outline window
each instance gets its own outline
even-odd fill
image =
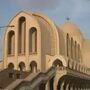
[[[8,45],[7,43],[8,47],[8,52],[7,50],[9,56],[10,55],[14,55],[15,47],[15,35],[14,31],[10,31],[8,34],[8,40],[7,41]]]
[[[80,59],[80,54],[81,56],[80,49],[80,45],[78,43],[78,59]]]
[[[19,20],[19,25],[18,38],[18,53],[20,54],[24,54],[25,52],[25,40],[26,28],[26,21],[25,17],[21,17]]]
[[[68,33],[66,38],[67,44],[66,43],[67,46],[67,56],[69,56],[69,36]]]
[[[37,51],[37,31],[35,27],[32,27],[29,32],[29,52],[32,53],[36,53]]]
[[[71,38],[71,57],[73,60],[73,38]]]
[[[75,59],[77,59],[77,44],[75,40]]]

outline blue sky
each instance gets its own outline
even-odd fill
[[[84,35],[86,38],[90,38],[90,0],[0,0],[0,26],[2,26],[7,25],[10,20],[14,15],[20,11],[24,10],[25,11],[31,11],[29,12],[35,11],[40,12],[44,14],[50,18],[58,25],[60,25],[64,23],[67,17],[69,17],[73,23],[75,23],[78,27],[79,25],[79,27],[81,31]],[[2,45],[3,37],[3,33],[4,29],[0,29],[0,56],[2,56],[2,49],[3,43]]]

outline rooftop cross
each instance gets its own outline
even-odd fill
[[[70,21],[70,18],[68,17],[65,19],[68,21]]]

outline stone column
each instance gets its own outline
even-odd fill
[[[62,82],[60,86],[61,87],[60,90],[64,90],[64,82]]]
[[[54,90],[57,90],[58,83],[58,79],[60,79],[56,76],[55,75],[54,81],[54,85],[53,86]]]
[[[69,90],[69,84],[67,84],[65,90]]]
[[[80,90],[79,86],[77,90]]]
[[[72,86],[70,86],[70,90],[74,90]]]
[[[46,90],[50,90],[50,85],[49,80],[46,84],[45,89]]]

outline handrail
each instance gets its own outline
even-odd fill
[[[85,78],[90,79],[90,75],[80,72],[79,72],[75,70],[70,69],[66,67],[67,73],[67,74],[71,74],[74,75],[75,73],[75,76],[79,76],[79,77],[83,78],[87,79]]]
[[[53,71],[54,71],[54,74],[56,72],[56,68],[55,67],[51,67],[48,71],[44,72],[40,72],[37,76],[30,81],[25,81],[25,80],[20,83],[17,87],[14,88],[14,90],[17,90],[18,86],[21,84],[24,82],[29,82],[30,84],[30,86],[28,87],[35,88],[31,86],[33,85],[32,84],[37,80],[38,81],[37,79],[39,79],[40,83],[42,80],[45,80],[49,78],[51,76],[47,75],[47,74]],[[51,75],[52,75],[52,74],[51,73]]]
[[[56,71],[59,70],[61,71],[62,69],[62,71],[65,70],[66,70],[67,73],[65,74],[68,75],[73,76],[86,79],[90,79],[90,76],[86,74],[73,70],[67,67],[61,66],[63,67],[53,67],[53,66],[45,72],[41,72],[36,75],[36,76],[31,79],[23,79],[19,84],[14,87],[13,86],[14,90],[18,90],[16,89],[21,87],[18,87],[25,84],[23,83],[28,83],[29,85],[30,90],[31,89],[35,87],[34,86],[38,85],[41,81],[47,81],[49,78],[54,76]],[[32,72],[32,74],[33,74],[33,73]]]

